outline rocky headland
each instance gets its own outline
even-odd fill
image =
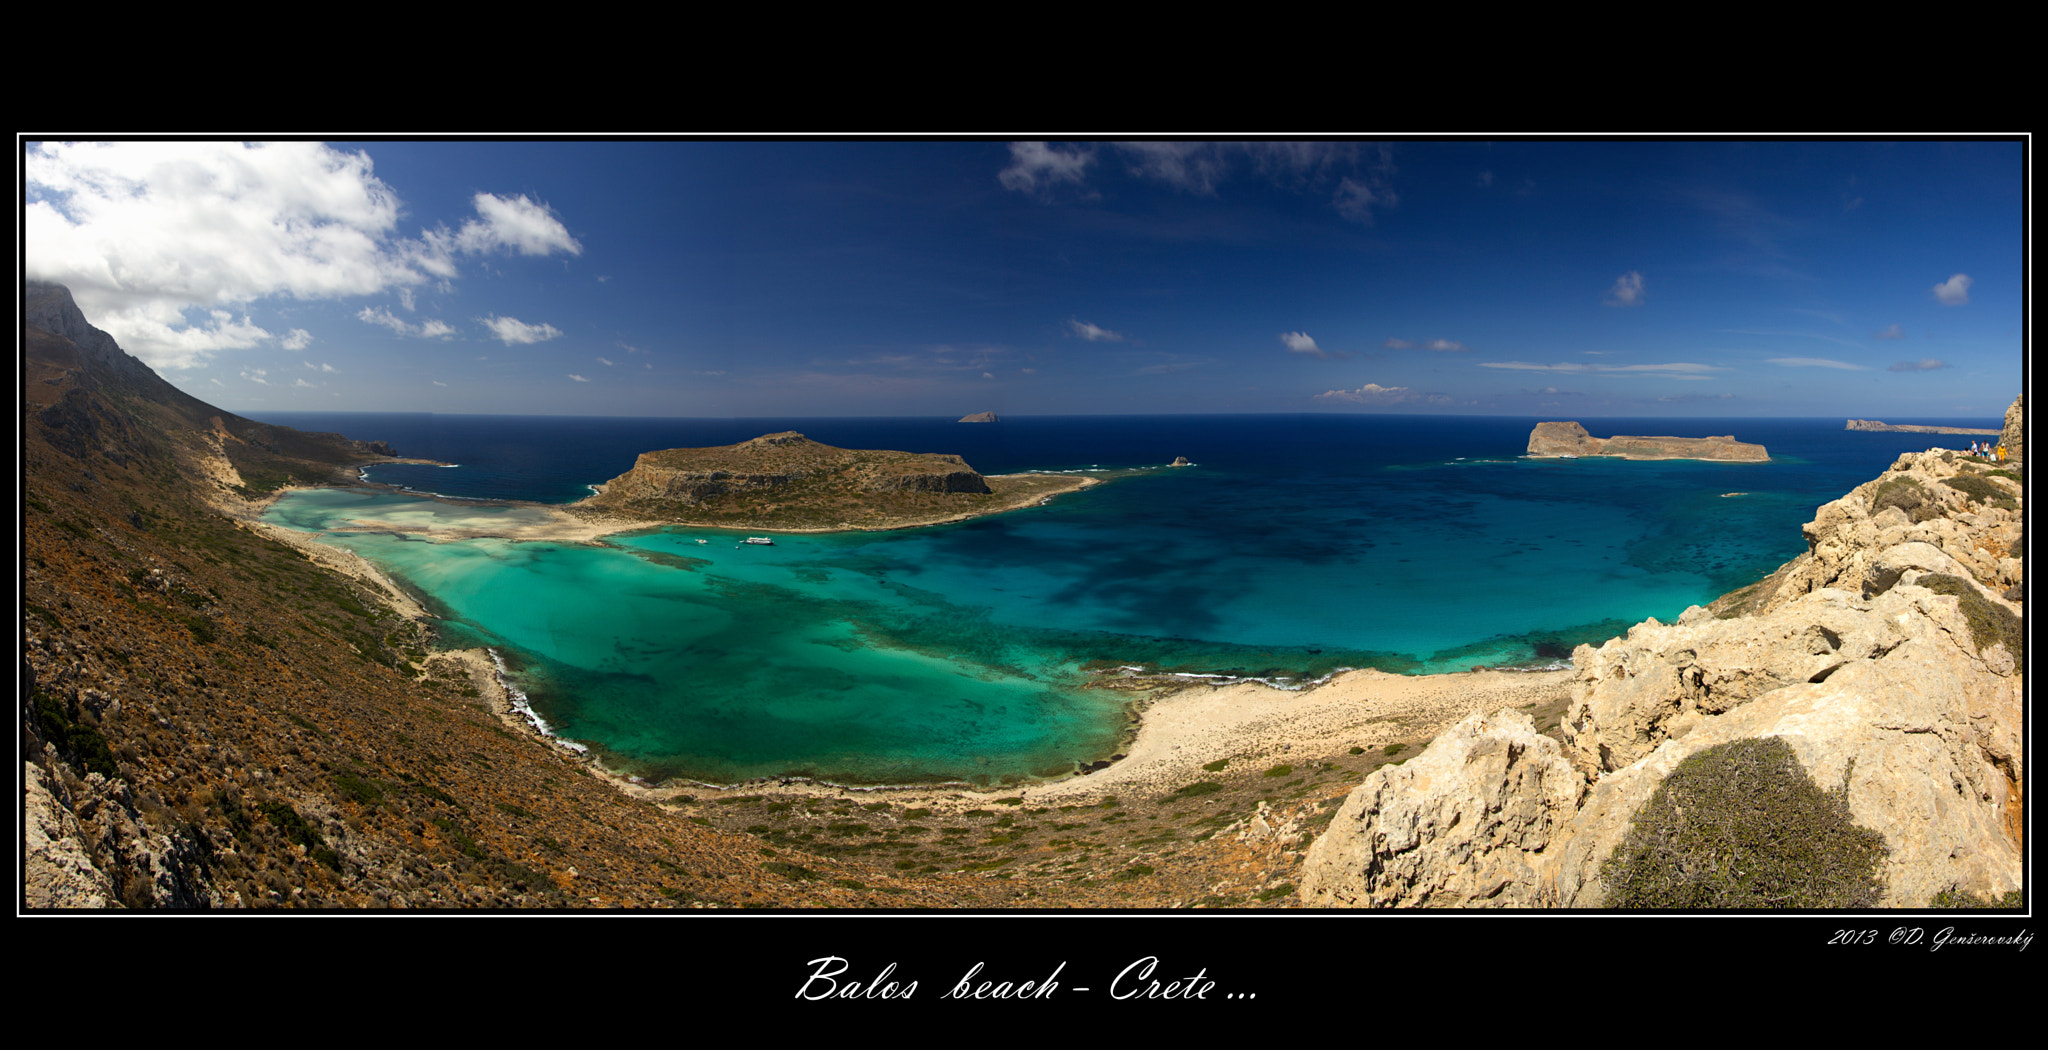
[[[1937,434],[1982,435],[1998,435],[2002,432],[1998,429],[1974,428],[1928,425],[1896,425],[1871,420],[1849,419],[1845,429],[1853,431],[1924,433]]]
[[[1697,438],[1662,436],[1616,436],[1604,439],[1594,437],[1578,422],[1542,422],[1533,429],[1527,447],[1527,455],[1540,458],[1608,456],[1639,460],[1692,459],[1761,462],[1770,459],[1763,445],[1736,441],[1732,435]]]
[[[1902,454],[1882,476],[1821,507],[1804,529],[1809,549],[1768,578],[1664,624],[1651,618],[1601,646],[1576,649],[1569,704],[1554,735],[1539,735],[1526,713],[1509,709],[1468,717],[1412,761],[1368,776],[1307,854],[1300,888],[1312,907],[1928,907],[1940,903],[2010,904],[2022,881],[2024,783],[2023,468],[1997,469],[1950,451]],[[1725,815],[1693,791],[1715,783],[1745,797]]]
[[[796,432],[781,432],[726,446],[641,453],[632,469],[603,485],[598,493],[576,504],[579,508],[639,520],[743,528],[809,530],[854,528],[881,529],[940,523],[1035,504],[1052,495],[1090,485],[1090,479],[1052,475],[982,476],[957,455],[844,449],[815,442]]]

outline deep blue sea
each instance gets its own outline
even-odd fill
[[[1036,470],[1104,471],[1112,481],[1034,508],[947,526],[893,532],[782,536],[773,547],[737,547],[734,533],[674,528],[614,536],[603,546],[472,540],[437,544],[397,533],[327,536],[379,564],[430,600],[449,645],[487,644],[502,654],[554,730],[643,775],[729,782],[753,776],[805,775],[847,783],[1008,782],[1062,774],[1111,752],[1129,720],[1119,694],[1085,687],[1107,665],[1297,681],[1368,664],[1403,673],[1560,664],[1578,642],[1598,642],[1651,615],[1664,620],[1760,578],[1804,549],[1800,528],[1817,506],[1878,475],[1900,452],[1967,445],[1968,436],[1850,432],[1836,419],[1580,419],[1593,434],[1733,435],[1771,450],[1768,464],[1521,459],[1534,419],[1339,415],[1008,418],[989,425],[938,419],[647,419],[275,413],[264,421],[390,442],[403,454],[457,465],[371,467],[369,479],[401,490],[296,494],[278,502],[269,519],[313,532],[352,520],[509,513],[406,495],[404,490],[465,500],[574,501],[629,468],[643,450],[721,445],[784,429],[839,447],[958,453],[984,475]],[[1996,428],[1998,419],[1892,420]]]

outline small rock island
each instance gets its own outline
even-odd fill
[[[1763,445],[1736,441],[1732,435],[1695,438],[1664,436],[1616,436],[1604,439],[1594,437],[1578,422],[1542,422],[1535,427],[1528,442],[1527,453],[1530,457],[1567,458],[1586,456],[1608,456],[1639,460],[1690,459],[1760,462],[1768,461],[1769,455]]]
[[[633,468],[601,487],[576,507],[639,520],[737,528],[806,531],[900,528],[940,523],[1022,507],[1094,483],[1092,478],[1032,474],[983,477],[957,455],[844,449],[818,443],[794,431],[765,435],[729,446],[651,451],[640,455]]]
[[[1849,419],[1845,429],[1855,431],[1894,432],[1981,435],[1998,435],[2002,432],[1997,429],[1971,428],[1931,425],[1889,424],[1872,420]]]
[[[984,411],[960,418],[957,422],[968,423],[999,422],[999,418],[995,412]]]

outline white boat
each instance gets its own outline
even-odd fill
[[[750,537],[745,540],[745,544],[756,545],[773,545],[773,538],[765,537]]]

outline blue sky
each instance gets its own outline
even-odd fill
[[[1574,141],[1456,139],[1377,142],[532,142],[26,143],[25,274],[69,284],[89,318],[183,389],[231,411],[359,411],[658,416],[959,416],[967,413],[1408,412],[1553,416],[1998,417],[2023,385],[2024,141]]]

